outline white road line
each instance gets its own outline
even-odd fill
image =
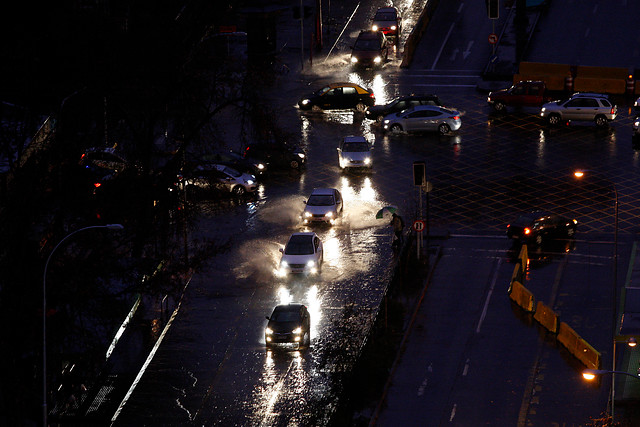
[[[442,45],[430,70],[434,70],[439,59],[451,33],[453,30],[455,23],[452,23],[450,28]]]
[[[470,359],[467,359],[463,371],[462,375],[465,376],[467,375],[469,368]]]
[[[502,263],[502,258],[497,258],[498,260],[497,266],[495,268],[489,292],[486,299],[481,316],[476,329],[476,333],[479,333],[483,322],[487,312],[489,303],[496,283],[497,277],[500,267]]]
[[[457,404],[454,404],[452,409],[450,417],[449,422],[452,422],[455,416],[456,412]]]

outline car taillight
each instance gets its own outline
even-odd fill
[[[375,99],[375,96],[373,92],[372,91],[369,95],[370,98]]]
[[[95,188],[99,188],[101,185],[101,183],[97,182],[93,184]]]
[[[450,118],[454,120],[459,120],[460,118],[460,116],[451,116]]]
[[[613,114],[611,115],[615,114],[615,108],[612,107],[611,110],[610,114]]]
[[[524,234],[526,235],[530,234],[531,230],[528,228],[524,228]]]

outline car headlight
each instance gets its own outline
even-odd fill
[[[541,111],[543,114],[546,110],[546,108],[544,107],[543,108],[542,106]]]
[[[634,123],[635,128],[636,127],[639,127],[640,125],[640,120],[636,120]]]
[[[309,260],[306,265],[308,266],[306,267],[311,267],[309,268],[315,267],[316,263],[314,260]]]
[[[297,328],[292,331],[292,333],[297,335],[302,333],[302,328],[300,327]]]
[[[374,63],[380,63],[382,60],[383,59],[379,56],[378,56],[374,58]]]
[[[397,28],[395,25],[393,25],[389,28],[391,28],[391,30],[395,31]]]
[[[261,163],[257,165],[257,169],[262,170],[265,168],[264,164]]]
[[[351,61],[352,63],[356,63],[358,62],[358,58],[354,56],[351,57]]]
[[[487,97],[487,102],[489,102],[490,104],[491,100],[491,97],[489,97],[491,96]]]
[[[334,216],[334,212],[330,211],[331,212],[327,212],[325,215],[325,217],[332,218]]]
[[[310,212],[306,211],[303,214],[304,217],[307,218],[312,217],[312,214]]]
[[[386,119],[382,122],[386,125],[388,125],[390,121],[389,119]]]
[[[265,327],[265,334],[269,335],[273,334],[273,330],[272,329],[267,327],[266,329]]]
[[[303,99],[301,102],[302,105],[306,105],[311,101],[308,99]]]
[[[305,154],[303,153],[295,153],[302,159],[306,158],[305,157]]]
[[[367,157],[367,158],[364,159],[364,164],[368,165],[369,164],[371,163],[371,159]]]
[[[372,25],[372,31],[378,31],[378,26],[376,25]]]
[[[281,260],[280,267],[283,268],[288,268],[288,264],[287,262],[283,260],[282,262]]]
[[[252,180],[247,180],[246,183],[248,185],[253,185],[254,183],[254,181]]]

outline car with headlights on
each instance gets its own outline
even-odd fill
[[[321,223],[333,225],[337,222],[343,211],[343,201],[342,196],[339,190],[332,188],[315,188],[305,203],[305,207],[301,215],[303,224],[306,225],[313,223]]]
[[[253,159],[254,162],[259,162],[263,163],[265,168],[272,172],[282,169],[294,169],[300,171],[306,166],[306,152],[300,147],[283,142],[260,142],[247,145],[244,151],[244,157],[247,159]]]
[[[298,303],[276,305],[271,315],[266,317],[268,323],[265,329],[265,344],[268,349],[281,344],[294,344],[298,349],[307,348],[310,344],[310,315],[306,306]]]
[[[303,96],[298,103],[298,107],[302,110],[311,110],[318,111],[334,109],[354,109],[363,113],[367,107],[375,105],[375,96],[373,92],[354,83],[346,82],[335,82],[327,85],[310,94]]]
[[[397,44],[401,30],[401,18],[396,8],[394,7],[380,7],[376,12],[372,20],[371,30],[382,32],[387,38],[393,38],[395,43]]]
[[[430,94],[420,95],[411,94],[395,98],[386,104],[381,104],[370,106],[365,112],[365,118],[381,123],[385,116],[402,111],[414,106],[423,105],[443,106],[443,105],[438,96]]]
[[[296,274],[314,275],[319,273],[321,269],[323,261],[323,246],[322,242],[315,232],[299,232],[291,235],[285,247],[279,250],[282,254],[278,271],[278,276],[285,276],[291,273]]]
[[[339,165],[341,169],[354,168],[364,168],[371,169],[373,165],[371,152],[372,148],[366,139],[361,136],[345,136],[337,149],[338,153]]]
[[[382,31],[362,30],[359,34],[352,48],[351,63],[354,67],[363,68],[371,68],[381,66],[388,61],[389,48],[389,44],[386,37]]]
[[[519,215],[514,222],[507,225],[507,237],[512,239],[540,245],[548,239],[569,238],[573,238],[577,229],[577,220],[558,215],[554,213],[543,211],[534,211]]]
[[[608,94],[596,93],[579,92],[574,94],[567,100],[563,100],[546,103],[541,107],[540,116],[547,121],[550,126],[556,126],[563,122],[578,121],[593,121],[599,127],[603,127],[608,126],[609,122],[614,120],[617,115],[617,107],[609,98]]]
[[[460,111],[438,106],[424,105],[419,105],[397,113],[390,114],[383,119],[383,129],[394,134],[405,132],[416,132],[435,131],[444,136],[452,131],[458,131],[462,125]]]
[[[226,165],[241,172],[256,176],[257,177],[263,177],[267,171],[266,163],[250,157],[245,157],[241,154],[234,151],[225,151],[201,156],[201,160],[213,163]]]

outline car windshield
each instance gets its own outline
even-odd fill
[[[308,206],[331,206],[335,204],[334,199],[332,195],[311,195],[308,200],[307,203]]]
[[[368,152],[369,150],[368,144],[365,142],[348,142],[343,144],[343,152]]]
[[[391,12],[380,12],[375,15],[374,20],[375,21],[395,21],[396,17],[395,13]]]
[[[242,174],[236,170],[232,168],[228,167],[224,167],[223,171],[227,174],[234,177],[240,177]]]
[[[288,255],[300,255],[313,254],[313,246],[311,238],[308,236],[301,235],[297,236],[292,236],[286,246],[284,253]]]
[[[275,310],[271,316],[270,320],[277,322],[297,322],[300,320],[299,311],[283,310]]]
[[[354,46],[354,50],[361,51],[377,51],[381,48],[378,39],[362,38],[358,38]]]

